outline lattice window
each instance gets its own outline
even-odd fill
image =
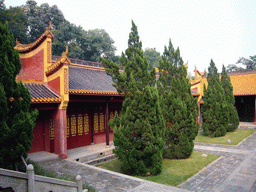
[[[78,135],[82,135],[83,133],[83,118],[82,114],[78,114]]]
[[[105,117],[103,113],[100,113],[100,132],[104,132],[104,119]]]
[[[68,138],[70,134],[70,127],[69,118],[67,115],[66,120],[66,134]]]
[[[98,113],[94,113],[94,132],[97,133],[99,132],[99,128],[98,119]]]
[[[89,134],[89,115],[88,114],[84,114],[84,132],[85,134]]]
[[[50,125],[50,140],[53,140],[54,138],[54,123],[53,119],[50,119],[49,125],[50,123],[49,127]]]
[[[71,136],[76,136],[76,117],[77,116],[73,115],[71,117]]]

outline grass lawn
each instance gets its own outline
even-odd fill
[[[210,154],[209,153],[207,157],[203,157],[201,152],[193,152],[190,158],[186,159],[176,160],[163,159],[163,170],[160,175],[143,177],[137,177],[139,178],[158,183],[165,184],[173,186],[176,186],[187,180],[189,178],[195,174],[213,161],[217,159],[219,156]],[[98,167],[106,168],[106,169],[117,172],[122,173],[121,166],[121,162],[117,159],[98,165]]]
[[[225,136],[221,137],[213,137],[205,136],[201,133],[198,134],[194,141],[195,142],[199,142],[215,144],[221,144],[232,145],[236,145],[255,132],[256,130],[248,129],[238,129],[234,132],[227,132],[227,134]],[[228,139],[231,140],[231,143],[228,143],[227,141]]]

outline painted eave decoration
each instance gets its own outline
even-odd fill
[[[88,90],[84,90],[70,89],[69,92],[70,94],[77,95],[94,95],[109,96],[119,96],[119,93],[115,91],[96,91]]]

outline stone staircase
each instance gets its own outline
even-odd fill
[[[237,128],[242,129],[256,129],[256,122],[240,122],[239,127]]]
[[[114,147],[112,142],[109,146],[107,146],[104,144],[94,144],[92,145],[79,148],[68,150],[68,159],[74,161],[80,162],[81,163],[85,163],[91,165],[96,165],[113,159],[117,157],[116,156],[112,151]]]

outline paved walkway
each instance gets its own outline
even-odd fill
[[[71,160],[72,158],[65,160],[52,159],[47,161],[41,161],[40,163],[44,168],[53,169],[60,174],[63,173],[76,176],[75,175],[80,174],[84,180],[96,188],[97,191],[103,191],[101,192],[110,191],[108,192],[123,191],[137,192],[146,191],[150,192],[157,191],[207,191],[222,192],[220,191],[249,192],[256,191],[256,133],[255,133],[237,146],[231,146],[211,144],[195,144],[195,151],[200,151],[202,152],[220,155],[221,157],[194,176],[184,183],[179,186],[178,188],[159,184],[147,181],[107,170]],[[81,148],[80,151],[85,150]]]
[[[236,146],[231,146],[211,144],[196,144],[194,150],[197,151],[219,155],[222,156],[221,157],[202,171],[188,180],[188,181],[180,185],[181,188],[190,190],[191,191],[205,191],[224,192],[228,191],[237,192],[252,192],[256,191],[256,131],[254,134],[240,144]]]

